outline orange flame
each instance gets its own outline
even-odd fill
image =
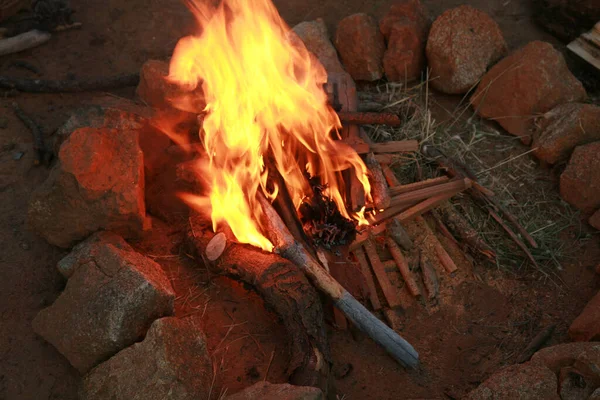
[[[214,230],[222,223],[227,223],[238,240],[271,251],[274,247],[261,232],[261,208],[256,197],[259,190],[272,199],[276,198],[278,187],[271,193],[266,187],[270,168],[276,168],[282,176],[297,208],[311,190],[306,175],[318,176],[343,215],[362,223],[366,221],[361,213],[349,215],[344,202],[345,187],[340,172],[352,168],[368,194],[370,189],[365,165],[353,149],[330,135],[342,126],[336,114],[327,104],[327,96],[322,87],[328,78],[324,69],[299,41],[290,41],[289,30],[270,0],[223,0],[219,6],[213,7],[198,0],[192,0],[190,7],[202,29],[201,35],[182,38],[175,48],[170,67],[169,79],[189,89],[189,94],[200,85],[207,106],[202,111],[192,107],[199,102],[189,98],[174,99],[173,104],[179,108],[205,114],[201,137],[208,159],[200,173],[209,179],[210,191],[208,199],[188,194],[183,197],[191,205],[202,210],[209,204]]]

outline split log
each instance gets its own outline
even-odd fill
[[[415,369],[419,363],[419,355],[410,344],[372,314],[325,271],[313,257],[297,242],[293,238],[278,215],[264,196],[259,195],[258,199],[264,211],[265,230],[268,234],[278,253],[300,267],[316,287],[331,298],[335,306],[341,310],[352,323],[385,349],[394,359],[404,366]]]
[[[365,163],[370,172],[371,192],[373,199],[373,207],[378,210],[386,208],[390,205],[390,200],[389,189],[384,175],[380,165],[375,158],[373,153],[370,153],[366,156]]]
[[[412,240],[405,229],[400,222],[396,219],[392,219],[387,225],[387,232],[390,237],[403,249],[407,251],[411,250],[413,246]]]
[[[393,141],[374,143],[370,144],[370,150],[374,153],[378,154],[387,153],[417,152],[419,150],[419,146],[418,141],[414,140],[402,140],[400,141]]]
[[[377,153],[379,154],[375,154],[375,157],[378,162],[383,165],[391,165],[400,162],[404,159],[408,158],[400,153]]]
[[[331,360],[331,356],[323,316],[323,311],[318,293],[308,281],[298,267],[276,254],[263,252],[253,246],[231,243],[217,261],[206,265],[212,272],[228,276],[245,283],[258,292],[268,306],[277,314],[290,337],[291,349],[291,356],[288,369],[293,384],[306,386],[315,386],[326,390]],[[187,236],[187,244],[192,253],[202,258],[211,239],[211,224],[198,215],[190,216],[190,230]]]
[[[471,183],[470,179],[466,178],[465,179],[452,181],[434,186],[427,187],[409,192],[393,196],[390,201],[390,207],[401,205],[407,205],[414,204],[414,202],[423,200],[435,196],[447,193],[458,192],[465,190],[470,187]]]
[[[383,173],[387,182],[390,187],[399,186],[400,182],[393,171],[388,164],[384,164],[380,163]]]
[[[420,295],[420,291],[409,268],[408,264],[401,251],[392,238],[388,238],[386,242],[391,255],[395,261],[399,271],[402,276],[405,283],[410,294],[415,297]]]
[[[1,39],[0,42],[0,56],[16,53],[36,47],[49,41],[51,37],[50,33],[37,30],[32,30],[9,38]]]
[[[410,192],[417,190],[439,185],[439,184],[446,183],[450,180],[447,176],[440,176],[442,177],[433,178],[404,185],[395,185],[390,188],[390,195],[394,196]]]
[[[385,270],[385,268],[378,255],[375,246],[371,241],[367,241],[364,245],[365,252],[369,261],[388,304],[391,307],[395,307],[401,304],[399,299],[397,290],[393,287]]]
[[[136,86],[139,82],[139,73],[119,75],[108,77],[97,77],[78,80],[45,80],[17,78],[5,76],[0,76],[0,88],[11,89],[15,89],[23,92],[40,93],[69,93],[91,91],[115,89],[125,87]]]
[[[424,286],[430,300],[438,296],[439,290],[439,280],[436,272],[433,266],[427,257],[421,254],[420,260],[420,264],[423,281]]]
[[[380,310],[381,306],[375,285],[372,273],[370,268],[365,254],[363,248],[359,248],[353,251],[356,258],[360,265],[362,274],[363,274],[369,290],[369,298],[372,306],[374,310]]]
[[[427,233],[427,234],[431,239],[433,243],[435,252],[441,264],[448,273],[454,273],[458,268],[441,243],[429,226],[423,217],[419,216],[416,219],[421,225]]]
[[[343,125],[377,125],[400,126],[402,121],[396,114],[390,113],[368,112],[346,111],[341,111],[337,113]]]
[[[364,231],[358,234],[356,238],[349,246],[349,250],[352,251],[359,248],[368,240],[386,231],[387,227],[387,223],[383,223],[378,225],[371,225],[367,227]]]

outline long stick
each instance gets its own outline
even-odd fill
[[[340,121],[344,124],[364,125],[379,124],[391,126],[399,126],[402,122],[398,115],[390,113],[364,112],[340,111],[338,114]]]
[[[40,93],[82,92],[89,91],[114,89],[122,87],[135,86],[139,83],[139,73],[133,74],[119,75],[107,77],[98,77],[83,79],[78,81],[64,80],[45,80],[17,78],[5,76],[0,76],[0,88],[12,89],[16,89],[23,92]]]
[[[419,356],[412,346],[395,332],[372,314],[324,270],[314,258],[310,256],[307,250],[297,243],[275,210],[264,196],[259,194],[258,198],[265,214],[266,231],[269,235],[279,254],[293,262],[304,272],[316,287],[332,299],[335,306],[343,312],[351,322],[389,352],[392,357],[404,366],[411,368],[417,367],[419,363]]]

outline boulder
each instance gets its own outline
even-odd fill
[[[345,71],[338,57],[337,52],[330,40],[327,28],[323,20],[319,18],[313,21],[307,21],[300,23],[294,27],[291,32],[290,39],[293,42],[301,39],[304,45],[310,52],[316,56],[327,72],[328,74],[335,73],[343,73]]]
[[[39,312],[33,322],[34,331],[58,349],[77,370],[84,373],[128,346],[141,339],[155,319],[172,314],[174,307],[174,292],[168,279],[158,264],[131,249],[122,239],[113,234],[104,232],[96,234],[81,244],[69,255],[59,263],[59,271],[69,278],[65,290],[51,306]]]
[[[470,102],[481,117],[494,119],[511,134],[521,137],[522,142],[530,143],[534,125],[533,121],[536,114],[544,113],[561,104],[581,101],[586,98],[586,92],[582,85],[570,72],[561,53],[548,43],[535,40],[502,60],[490,69],[483,77],[475,93],[471,98]]]
[[[408,0],[394,4],[380,21],[379,26],[387,42],[387,46],[383,60],[383,65],[386,76],[389,80],[402,82],[420,79],[421,72],[425,66],[425,45],[431,24],[428,13],[419,0]]]
[[[600,340],[600,292],[595,295],[585,307],[580,315],[574,320],[569,329],[569,336],[575,341],[589,341]]]
[[[127,348],[92,370],[84,379],[80,391],[80,400],[159,400],[167,399],[188,400],[209,399],[213,372],[203,333],[190,321],[170,317],[156,320],[150,328],[144,340]]]
[[[383,70],[382,61],[385,48],[384,38],[375,19],[367,14],[362,13],[358,13],[349,16],[343,19],[338,23],[335,40],[335,44],[345,68],[354,80],[369,81],[374,81],[380,79],[383,75]]]
[[[139,142],[139,132],[133,129],[123,130],[105,127],[99,128],[78,128],[69,135],[60,148],[58,160],[46,181],[35,190],[30,199],[28,213],[28,221],[31,227],[51,244],[66,248],[100,230],[112,230],[128,238],[140,236],[147,222],[144,198],[144,158]]]
[[[575,343],[567,343],[545,348],[539,351],[532,357],[531,362],[543,364],[551,370],[554,374],[558,375],[563,368],[574,368],[581,374],[591,381],[600,383],[600,343],[596,342],[577,342]]]
[[[525,400],[559,400],[560,398],[557,393],[557,377],[551,370],[542,364],[530,363],[524,363],[507,367],[495,373],[478,387],[467,395],[464,399],[471,400],[512,400],[516,399]]]
[[[594,228],[598,230],[600,230],[600,209],[599,209],[590,217],[588,221],[590,225]]]
[[[586,213],[592,213],[600,207],[600,141],[576,147],[565,170],[560,177],[560,194],[564,200]]]
[[[571,367],[561,369],[558,380],[559,392],[561,400],[573,400],[588,399],[590,395],[592,395],[597,386],[593,381],[589,381],[575,369]]]
[[[451,94],[463,94],[474,88],[489,67],[495,63],[507,53],[507,46],[498,24],[484,12],[467,5],[463,5],[446,11],[435,20],[431,28],[427,42],[426,53],[428,65],[431,70],[430,74],[432,87],[444,93]]]
[[[268,382],[259,382],[233,395],[226,398],[226,400],[324,400],[325,398],[322,391],[319,389],[314,387],[300,386],[295,386],[288,384],[272,384]]]
[[[556,107],[542,116],[536,123],[537,127],[532,146],[535,156],[541,160],[551,164],[568,159],[573,149],[577,146],[600,140],[600,107],[592,104],[574,103],[567,103]]]

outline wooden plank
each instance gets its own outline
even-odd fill
[[[458,269],[456,265],[443,246],[437,237],[431,229],[428,224],[423,217],[419,216],[415,220],[422,225],[422,227],[426,230],[428,235],[431,239],[434,245],[434,249],[437,256],[441,264],[448,273],[453,273]]]
[[[466,190],[467,188],[471,187],[471,181],[468,177],[460,180],[456,180],[441,184],[420,189],[394,196],[390,199],[389,207],[392,207],[402,205],[409,205],[417,201],[423,200],[431,197],[447,193]]]
[[[433,178],[422,181],[412,183],[404,185],[395,185],[390,188],[390,192],[392,196],[395,196],[403,193],[412,192],[412,191],[429,187],[448,182],[451,179],[447,176],[441,176],[439,177]]]
[[[386,243],[390,252],[407,287],[408,291],[411,295],[416,297],[420,295],[420,291],[418,286],[409,268],[408,263],[402,253],[400,249],[393,239],[388,237]]]
[[[381,168],[387,182],[390,187],[399,186],[400,186],[400,182],[393,171],[388,164],[384,164],[380,163],[381,164]]]
[[[371,144],[371,151],[375,153],[390,153],[413,152],[417,152],[419,149],[419,144],[417,140],[403,140],[401,141],[391,141]]]
[[[367,241],[364,245],[365,251],[383,293],[390,307],[395,307],[400,305],[398,293],[391,283],[383,265],[377,253],[375,245],[371,241]]]
[[[372,273],[370,268],[364,251],[362,248],[355,249],[353,252],[359,263],[362,273],[365,278],[366,283],[369,290],[369,299],[374,310],[378,310],[382,307],[378,297],[374,280]]]

